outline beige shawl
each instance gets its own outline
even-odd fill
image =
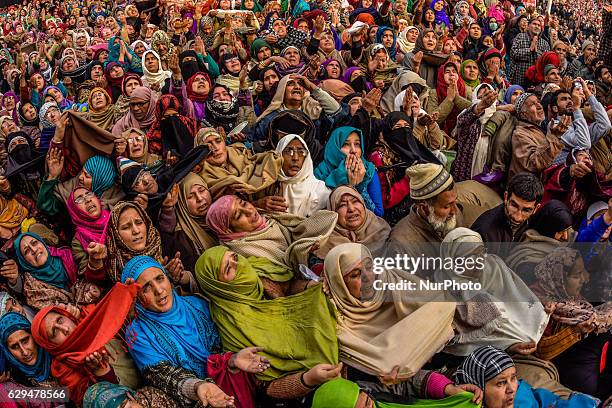
[[[298,270],[300,264],[307,265],[310,251],[314,244],[324,245],[332,232],[337,220],[337,214],[330,211],[320,210],[305,218],[286,213],[277,213],[266,215],[267,226],[261,230],[253,232],[242,238],[226,242],[223,244],[239,254],[246,257],[252,256],[265,258],[278,265],[286,267],[294,271]]]
[[[390,373],[395,366],[399,366],[399,376],[414,376],[434,354],[440,351],[453,336],[452,322],[456,304],[452,302],[415,302],[412,298],[412,292],[376,290],[372,300],[362,301],[352,296],[344,283],[343,275],[349,272],[359,262],[372,256],[367,247],[354,243],[340,244],[330,251],[325,260],[325,275],[333,301],[338,311],[338,337],[340,344],[340,359],[349,365],[371,375],[380,375]],[[418,287],[419,278],[401,271],[387,270],[379,275],[375,275],[374,279],[387,283],[397,283],[403,280],[415,282]]]
[[[334,190],[330,196],[328,209],[335,212],[342,197],[346,194],[348,194],[358,199],[365,209],[365,219],[362,225],[355,230],[348,230],[337,223],[333,231],[326,244],[320,247],[316,253],[319,258],[324,259],[328,252],[335,247],[341,244],[350,242],[363,244],[375,255],[382,251],[391,232],[391,228],[386,221],[365,208],[365,203],[362,197],[354,188],[347,186],[340,186]]]
[[[516,271],[525,263],[530,263],[535,265],[540,263],[548,254],[558,247],[565,246],[566,243],[558,241],[553,238],[546,237],[540,234],[534,229],[528,229],[523,235],[520,242],[516,244],[508,256],[505,261],[509,268]]]
[[[208,186],[214,200],[227,193],[226,191],[233,185],[237,184],[247,189],[248,194],[253,194],[262,191],[276,182],[282,166],[282,156],[274,152],[267,152],[256,154],[252,154],[242,143],[235,143],[227,147],[227,159],[224,166],[215,166],[205,162],[200,175]]]
[[[286,86],[291,76],[287,75],[280,80],[277,86],[277,89],[271,102],[267,109],[257,118],[258,122],[271,113],[287,109],[283,105]],[[314,120],[318,119],[322,111],[322,108],[316,100],[310,96],[309,92],[305,91],[303,98],[301,110],[311,119]]]
[[[177,225],[177,229],[183,230],[198,252],[198,254],[211,247],[217,245],[217,241],[205,230],[205,217],[195,216],[190,213],[186,202],[191,190],[194,185],[201,185],[207,189],[207,185],[201,177],[194,173],[188,173],[180,184],[179,192],[179,196],[176,207]]]

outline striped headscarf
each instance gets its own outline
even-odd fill
[[[455,374],[454,380],[458,384],[474,384],[484,390],[486,382],[492,379],[505,370],[511,367],[515,367],[512,359],[507,353],[492,346],[484,346],[475,350],[466,358],[461,366]]]

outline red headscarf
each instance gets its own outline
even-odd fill
[[[439,105],[447,97],[448,91],[448,86],[444,79],[444,73],[445,69],[449,64],[455,67],[458,74],[457,90],[459,95],[466,98],[466,86],[461,76],[459,67],[454,62],[448,62],[439,67],[437,81],[437,86],[436,88],[438,101]],[[449,136],[455,126],[457,117],[459,113],[459,109],[455,106],[445,121],[443,129]]]
[[[540,56],[536,61],[535,65],[530,66],[526,72],[526,76],[532,83],[537,84],[545,82],[544,73],[544,68],[549,64],[559,68],[560,64],[559,58],[556,52],[552,51],[547,51]]]
[[[187,82],[187,94],[189,99],[193,101],[202,102],[206,102],[208,95],[203,95],[197,94],[192,91],[192,86],[194,81],[196,77],[201,76],[205,77],[205,78],[209,84],[209,88],[212,89],[212,82],[210,77],[207,73],[198,72],[189,78]]]
[[[120,332],[129,313],[140,286],[136,284],[128,285],[116,283],[106,296],[96,305],[89,305],[81,310],[81,317],[78,321],[67,310],[54,306],[47,306],[37,313],[32,322],[31,333],[35,341],[53,356],[51,371],[52,375],[59,380],[60,384],[69,388],[69,393],[71,400],[80,405],[90,382],[95,382],[95,378],[85,367],[85,357],[103,348]],[[44,321],[46,316],[51,312],[55,312],[64,316],[77,323],[76,328],[60,346],[49,341]]]
[[[124,76],[121,85],[121,91],[123,95],[127,96],[126,93],[125,88],[127,81],[131,79],[135,79],[139,82],[139,86],[143,86],[143,83],[141,77],[136,74],[131,73]]]

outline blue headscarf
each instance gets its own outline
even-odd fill
[[[523,87],[519,85],[511,85],[507,90],[504,95],[504,102],[507,104],[512,104],[511,99],[512,95],[516,90],[520,90],[524,93],[525,91]]]
[[[430,7],[435,14],[435,18],[434,23],[438,25],[443,23],[447,26],[446,27],[450,29],[450,22],[448,17],[445,11],[444,12],[444,8],[440,11],[436,11],[434,7],[438,2],[445,2],[445,0],[433,0]]]
[[[147,310],[137,301],[136,306],[137,316],[130,326],[130,335],[135,335],[135,340],[130,351],[131,356],[140,371],[165,361],[169,362],[173,365],[187,369],[194,372],[198,378],[206,378],[207,359],[213,349],[219,348],[220,340],[217,330],[211,318],[207,303],[202,299],[193,296],[181,297],[173,289],[172,294],[173,304],[169,311],[160,313]],[[165,273],[163,266],[149,256],[136,256],[126,263],[121,276],[122,283],[131,278],[137,280],[141,273],[148,268],[157,268]]]
[[[69,290],[69,276],[60,257],[56,256],[52,256],[51,251],[42,238],[36,234],[31,232],[27,232],[19,235],[14,242],[14,247],[16,254],[19,267],[24,271],[31,273],[34,278],[61,289],[65,290]],[[20,246],[21,241],[25,236],[29,236],[39,241],[45,248],[48,254],[45,264],[40,267],[34,267],[28,263],[21,253]]]
[[[37,344],[38,352],[35,364],[31,366],[19,362],[12,354],[8,348],[7,343],[9,336],[18,330],[31,331],[31,323],[21,314],[14,312],[9,312],[0,319],[0,346],[4,356],[13,367],[17,369],[27,377],[35,380],[41,382],[48,379],[50,375],[51,363],[51,355]]]
[[[114,36],[109,39],[107,44],[108,50],[108,55],[107,59],[105,63],[105,67],[111,62],[116,62],[120,65],[125,68],[126,71],[130,71],[135,73],[142,74],[142,62],[140,57],[131,49],[130,45],[126,43],[121,39],[115,36]],[[127,52],[131,55],[131,59],[126,58],[124,63],[119,63],[120,52],[121,50],[120,42],[124,42]],[[115,44],[116,38],[120,41]]]
[[[390,49],[385,47],[388,53],[394,61],[397,53],[397,38],[395,33],[393,29],[387,26],[382,26],[378,28],[376,35],[376,43],[378,43],[382,44],[382,38],[385,31],[389,31],[392,33],[393,37],[393,43]]]
[[[348,184],[348,175],[346,171],[345,164],[346,155],[341,150],[342,147],[349,135],[354,132],[358,134],[361,141],[362,153],[361,158],[366,169],[366,173],[362,182],[356,187],[358,191],[365,191],[372,178],[376,173],[375,166],[363,157],[363,149],[365,148],[362,131],[356,128],[347,126],[343,126],[335,129],[332,133],[325,147],[324,156],[324,161],[320,163],[314,171],[314,175],[320,180],[324,181],[328,188],[333,189],[340,185]]]
[[[89,158],[84,165],[85,170],[92,176],[92,186],[91,190],[97,197],[101,197],[101,195],[113,185],[117,176],[117,172],[112,160],[103,156],[96,155]]]
[[[83,399],[83,408],[118,408],[125,400],[128,394],[134,395],[134,391],[129,388],[128,387],[104,381],[94,384],[88,388]]]

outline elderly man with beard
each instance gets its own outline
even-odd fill
[[[554,159],[564,146],[559,137],[564,134],[571,123],[570,117],[565,117],[558,123],[552,126],[546,134],[542,131],[541,125],[545,118],[543,107],[535,94],[523,93],[515,100],[515,111],[519,120],[512,136],[512,156],[509,169],[508,180],[520,172],[529,172],[539,174],[551,165]]]
[[[411,257],[420,257],[437,258],[440,252],[439,246],[446,234],[457,227],[462,226],[463,220],[462,214],[457,204],[457,194],[452,176],[446,170],[442,165],[430,163],[413,165],[407,169],[406,174],[410,181],[410,197],[414,202],[408,215],[396,224],[389,238],[388,257],[406,254]],[[416,273],[425,279],[433,275],[434,270],[422,269]]]
[[[509,254],[511,242],[518,242],[527,228],[527,222],[538,207],[545,191],[539,178],[531,173],[524,172],[517,174],[510,180],[504,193],[504,201],[498,206],[486,211],[472,224],[471,229],[479,233],[486,244],[488,252],[504,258]]]

